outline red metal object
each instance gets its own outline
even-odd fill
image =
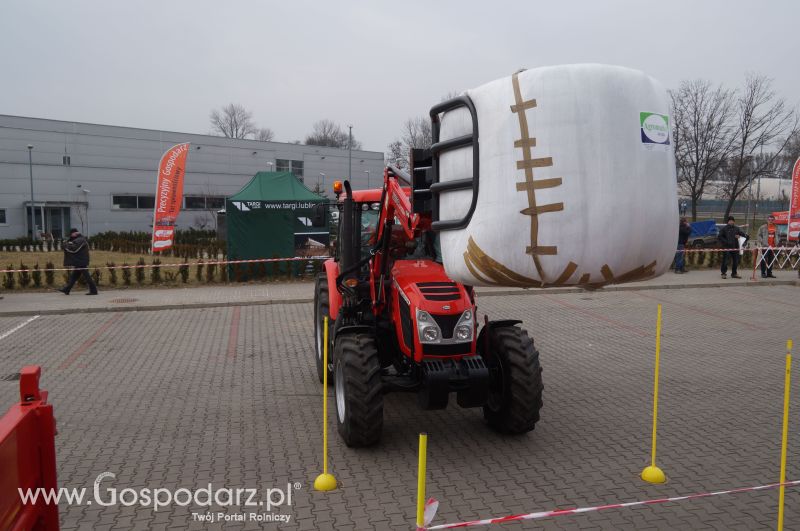
[[[473,309],[473,303],[469,294],[464,286],[453,282],[451,288],[440,288],[451,290],[447,293],[457,294],[457,298],[442,302],[431,300],[421,290],[419,286],[429,282],[450,282],[442,265],[432,260],[397,260],[393,265],[391,272],[392,277],[400,291],[413,303],[414,307],[434,315],[443,315],[448,316],[455,320],[467,309]],[[404,341],[397,342],[404,355],[411,357],[418,363],[423,360],[423,346],[415,332],[412,336],[414,345],[406,345]],[[395,324],[396,337],[403,338],[402,326],[403,320],[399,304],[400,296],[393,296],[393,305],[389,310]],[[469,354],[476,353],[477,334],[473,334]],[[442,357],[447,358],[460,359],[460,356],[440,356],[426,355],[425,358],[435,358]]]
[[[41,492],[35,504],[24,504],[18,490],[52,489],[54,493],[57,488],[54,438],[56,433],[56,428],[52,405],[47,403],[48,392],[39,389],[40,366],[25,366],[20,373],[20,403],[12,406],[0,420],[0,513],[0,530],[59,530],[58,503],[47,504],[42,498]]]
[[[383,240],[385,230],[392,230],[388,253],[377,253],[369,263],[370,273],[370,293],[372,300],[372,312],[376,315],[387,313],[394,324],[396,337],[404,339],[403,324],[411,318],[415,332],[411,335],[411,345],[402,339],[397,342],[400,352],[418,363],[425,358],[437,358],[460,359],[465,355],[472,355],[476,353],[477,330],[473,330],[473,337],[469,349],[462,354],[436,355],[423,355],[423,347],[416,332],[416,316],[403,317],[400,310],[400,299],[404,298],[411,307],[456,321],[466,309],[475,309],[474,299],[471,292],[464,286],[450,280],[441,264],[431,259],[410,259],[405,257],[404,245],[432,227],[430,214],[418,214],[413,212],[411,201],[412,189],[402,184],[390,169],[386,168],[384,172],[384,184],[382,189],[360,190],[352,191],[352,198],[358,206],[383,201],[380,218],[376,223],[370,243]],[[343,302],[341,294],[336,288],[336,279],[340,272],[338,263],[332,258],[323,263],[329,286],[329,311],[331,319],[336,320]],[[429,289],[448,292],[447,300],[436,300],[444,297],[422,293],[419,286],[424,284],[448,285]],[[381,280],[382,274],[388,260],[388,277]],[[337,194],[339,201],[345,200],[347,193]],[[393,224],[387,226],[386,220],[394,220]]]

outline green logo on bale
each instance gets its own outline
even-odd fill
[[[640,112],[641,139],[643,144],[656,144],[669,145],[669,119],[668,115],[648,112]]]

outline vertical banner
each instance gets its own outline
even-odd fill
[[[175,224],[181,208],[186,161],[189,149],[189,143],[174,145],[163,155],[159,164],[154,212],[152,247],[153,252],[165,251],[172,247],[174,242]]]
[[[800,240],[800,157],[794,164],[792,175],[790,201],[788,215],[789,215],[788,226],[788,232],[787,237],[788,241],[796,241]]]

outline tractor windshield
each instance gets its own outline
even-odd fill
[[[368,255],[370,249],[374,246],[376,241],[377,227],[380,211],[371,209],[367,210],[362,209],[360,218],[361,252],[361,257],[364,258]]]
[[[439,234],[431,231],[424,231],[415,240],[407,257],[413,259],[430,259],[441,263],[441,255]]]

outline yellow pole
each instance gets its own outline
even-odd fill
[[[662,327],[662,305],[659,303],[658,308],[656,338],[655,363],[654,388],[653,422],[652,433],[652,443],[651,466],[656,466],[657,427],[658,401],[659,377],[660,355],[661,325]]]
[[[660,362],[660,349],[662,325],[662,305],[659,303],[657,315],[656,338],[655,365],[654,381],[653,404],[652,448],[651,453],[651,465],[642,471],[641,478],[650,483],[660,484],[665,482],[666,478],[664,473],[656,464],[657,419],[658,409],[659,368]]]
[[[784,401],[781,450],[780,481],[779,494],[779,509],[777,531],[783,531],[785,490],[787,451],[788,428],[790,397],[790,389],[791,371],[792,355],[791,353],[793,346],[792,340],[787,340],[787,348],[785,372],[785,382]]]
[[[327,491],[334,490],[337,485],[335,477],[328,473],[328,451],[327,422],[328,416],[327,412],[328,382],[328,317],[325,315],[324,320],[323,345],[323,443],[323,473],[318,476],[314,482],[314,488],[319,491]]]
[[[323,474],[328,474],[328,469],[327,421],[328,417],[327,409],[328,389],[328,317],[324,316],[323,349],[323,406]]]
[[[427,441],[427,433],[420,433],[419,438],[418,474],[417,497],[417,509],[416,524],[418,529],[424,528],[425,524],[424,519],[425,497],[426,477],[426,463]]]

